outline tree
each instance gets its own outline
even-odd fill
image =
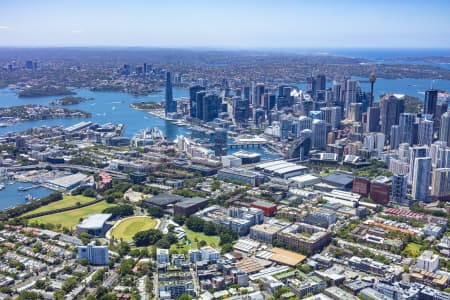
[[[184,293],[182,294],[175,299],[177,300],[192,300],[192,296],[190,294]]]
[[[190,216],[186,221],[186,225],[188,228],[189,229],[195,232],[202,232],[203,230],[204,223],[203,219],[200,218],[195,216]]]
[[[120,273],[122,276],[126,275],[131,274],[131,272],[133,268],[134,264],[134,260],[132,259],[127,259],[123,261],[122,262],[119,267]]]
[[[184,223],[186,219],[187,218],[183,215],[178,214],[173,217],[173,221],[176,223],[181,226],[185,224]]]
[[[89,189],[84,190],[83,195],[87,197],[96,197],[97,194],[95,190],[91,188],[87,188]]]
[[[147,246],[155,244],[158,241],[162,238],[162,233],[160,230],[154,229],[150,229],[150,230],[138,232],[133,236],[133,240],[136,246],[140,247],[143,246]]]
[[[83,258],[79,260],[79,262],[82,266],[86,266],[90,263],[89,262],[87,258]]]
[[[153,205],[148,208],[148,210],[149,214],[154,217],[160,218],[163,217],[164,213],[163,209],[161,207],[154,205]]]
[[[211,236],[216,234],[216,228],[214,223],[210,222],[205,222],[203,226],[203,231],[206,235]]]

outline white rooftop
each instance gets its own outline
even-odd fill
[[[93,214],[84,219],[82,222],[77,225],[78,228],[92,230],[96,230],[101,229],[104,225],[104,223],[113,215],[111,214],[107,214],[100,213],[96,214]]]

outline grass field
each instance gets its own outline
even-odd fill
[[[111,230],[110,235],[114,237],[117,240],[123,239],[125,241],[132,241],[133,236],[138,232],[147,230],[155,228],[157,224],[157,220],[150,217],[131,217],[118,221],[120,222],[116,225]]]
[[[32,211],[25,213],[23,216],[29,215],[37,213],[44,212],[57,209],[64,208],[76,205],[78,202],[81,204],[87,203],[95,200],[95,198],[91,198],[81,195],[71,196],[73,195],[65,195],[62,200],[60,200],[38,208]]]
[[[80,218],[84,218],[92,214],[97,213],[101,213],[105,209],[109,207],[115,206],[115,204],[109,204],[105,201],[102,201],[95,204],[81,208],[59,213],[44,216],[31,219],[29,221],[30,224],[35,223],[50,223],[56,225],[60,223],[62,227],[73,228],[80,222]]]
[[[409,243],[403,251],[408,254],[408,257],[415,257],[419,256],[421,251],[420,250],[422,245],[414,243]]]
[[[203,240],[209,245],[215,247],[219,247],[220,239],[220,237],[216,235],[212,236],[208,236],[203,233],[199,232],[195,232],[185,228],[185,232],[187,236],[187,240],[191,242],[191,248],[197,248],[197,242],[195,242],[195,240],[199,241]]]

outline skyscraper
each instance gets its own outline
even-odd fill
[[[368,108],[367,119],[367,132],[379,132],[380,130],[380,107],[370,107]]]
[[[221,104],[221,100],[217,94],[213,93],[206,93],[202,99],[201,103],[202,109],[202,115],[201,120],[205,122],[210,122],[217,118],[219,113]],[[202,94],[202,92],[198,92],[200,93],[197,93],[197,98],[199,94]],[[199,101],[197,104],[198,105]]]
[[[390,144],[390,149],[396,149],[399,147],[400,143],[400,129],[399,125],[393,125],[392,127],[391,125],[390,135],[389,146]],[[409,145],[409,143],[406,144]]]
[[[203,87],[199,85],[195,85],[189,88],[189,92],[190,112],[190,116],[193,118],[198,118],[197,111],[198,107],[197,106],[197,93],[204,90],[204,87]]]
[[[214,138],[214,146],[215,156],[223,156],[227,154],[227,130],[222,128],[217,128],[215,129]]]
[[[425,146],[414,146],[416,147],[411,147],[409,152],[410,156],[409,165],[410,163],[408,182],[411,183],[413,182],[413,178],[415,169],[415,162],[417,158],[429,157],[429,147]]]
[[[402,143],[407,143],[411,145],[413,145],[413,136],[414,128],[415,114],[409,113],[401,113],[399,117],[399,121],[400,135],[401,136],[400,141]]]
[[[431,144],[433,140],[433,121],[425,119],[421,119],[419,122],[418,135],[418,144],[421,145],[431,145]]]
[[[190,112],[192,113],[194,118],[201,120],[203,119],[204,99],[206,95],[206,91],[202,90],[198,91],[200,92],[195,93],[195,101],[193,101],[193,104],[194,110]]]
[[[165,113],[166,117],[169,113],[173,113],[177,111],[177,105],[176,100],[175,102],[173,98],[172,81],[172,76],[171,72],[166,72],[166,80],[165,99]]]
[[[407,198],[406,199],[407,189],[407,176],[403,174],[394,174],[392,177],[391,198],[391,200],[397,203],[401,204],[405,202]]]
[[[428,195],[431,178],[431,157],[420,157],[415,159],[414,166],[413,176],[412,191],[412,195],[413,199],[421,201],[428,201],[429,199]]]
[[[263,96],[265,91],[265,87],[263,83],[258,83],[255,87],[253,92],[252,103],[253,107],[262,107],[264,103],[263,102]]]
[[[450,147],[450,113],[448,112],[447,112],[442,115],[441,120],[440,136],[440,140],[446,142],[448,147],[449,145]]]
[[[318,91],[322,91],[326,89],[326,78],[325,74],[318,74],[316,77],[316,90]]]
[[[400,114],[404,112],[404,97],[398,97],[394,95],[387,95],[382,98],[380,103],[381,113],[381,132],[385,134],[389,141],[390,135],[391,126],[399,124],[399,118]]]
[[[450,168],[438,168],[433,170],[432,175],[432,181],[431,196],[433,200],[449,201],[450,199]]]
[[[322,107],[321,109],[323,118],[327,123],[331,125],[332,129],[336,129],[339,128],[340,123],[341,119],[341,111],[339,107],[335,106],[333,107]]]
[[[346,115],[347,119],[349,117],[350,107],[351,103],[354,103],[358,101],[358,98],[360,90],[359,82],[355,80],[348,80],[346,81],[345,92],[345,103]]]
[[[233,119],[235,124],[238,125],[242,125],[246,124],[249,118],[249,100],[244,98],[244,99],[240,97],[233,97],[232,99],[233,115]]]
[[[327,131],[327,125],[325,121],[316,119],[312,121],[312,148],[319,149],[325,149],[326,145]]]
[[[437,104],[438,92],[437,90],[427,90],[425,91],[424,110],[424,114],[426,114],[433,115],[435,118],[436,114],[436,108]]]

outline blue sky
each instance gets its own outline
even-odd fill
[[[450,48],[450,1],[444,0],[375,0],[371,1],[359,0],[231,0],[125,0],[121,1],[103,0],[0,0],[0,46],[128,46],[185,47],[266,48],[372,48]]]

